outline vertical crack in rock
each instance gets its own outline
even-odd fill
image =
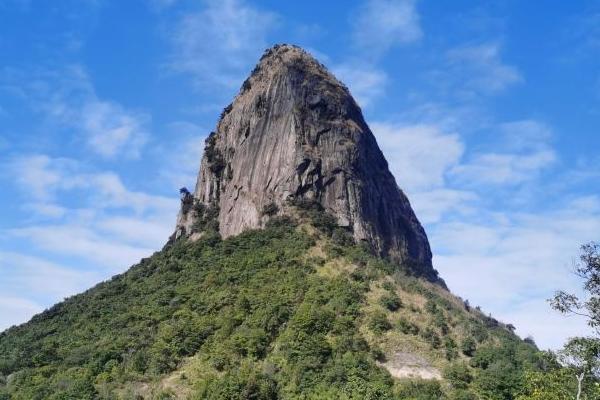
[[[357,241],[366,241],[380,254],[400,262],[413,264],[425,276],[435,281],[438,275],[432,266],[430,248],[426,234],[414,213],[406,196],[398,186],[379,147],[358,106],[345,86],[308,53],[296,46],[278,45],[266,51],[232,103],[225,108],[215,130],[208,136],[193,197],[194,201],[218,211],[218,228],[223,237],[239,234],[245,229],[262,227],[266,220],[261,210],[275,207],[284,214],[291,199],[318,201],[326,211],[337,218],[339,224],[348,227]],[[175,236],[194,236],[193,228],[198,218],[187,199],[179,214]]]

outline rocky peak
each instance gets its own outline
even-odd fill
[[[365,122],[360,109],[345,86],[311,55],[297,46],[277,45],[266,51],[232,103],[224,109],[216,128],[207,139],[194,193],[182,198],[182,208],[178,217],[175,237],[187,236],[194,238],[203,223],[208,223],[207,213],[213,216],[223,237],[235,235],[246,229],[262,227],[273,215],[284,214],[299,201],[317,202],[359,241],[366,241],[383,256],[388,256],[400,262],[418,264],[422,273],[432,279],[437,279],[431,263],[431,252],[427,237],[414,213],[406,196],[397,185],[371,131]]]

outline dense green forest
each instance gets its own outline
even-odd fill
[[[30,322],[0,333],[0,399],[301,399],[492,399],[572,399],[577,383],[571,370],[560,367],[554,354],[539,351],[531,340],[523,341],[512,333],[512,329],[457,298],[442,287],[419,278],[417,267],[395,265],[372,255],[364,245],[358,245],[322,211],[302,209],[296,217],[273,218],[266,228],[223,240],[212,230],[196,242],[176,241],[123,273],[34,317]],[[393,378],[387,368],[396,350],[422,355],[441,374],[442,379]],[[592,378],[584,381],[584,398],[592,399],[597,388]],[[544,395],[550,382],[567,397]]]

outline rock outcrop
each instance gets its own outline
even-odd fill
[[[357,241],[366,241],[380,254],[405,263],[417,263],[425,276],[435,279],[437,274],[432,268],[430,247],[425,232],[414,213],[407,198],[398,186],[378,145],[348,89],[321,64],[305,51],[295,46],[277,45],[266,52],[231,104],[225,108],[215,130],[208,136],[193,197],[194,206],[188,196],[184,196],[174,237],[193,236],[199,222],[206,210],[211,210],[218,221],[219,231],[223,237],[235,235],[246,229],[262,227],[273,214],[284,214],[297,200],[317,202],[337,220],[339,225],[347,227]]]

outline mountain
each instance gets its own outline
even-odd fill
[[[286,214],[288,208],[299,202],[314,201],[336,219],[339,226],[349,231],[356,240],[368,243],[381,255],[390,257],[400,262],[417,264],[424,276],[435,279],[437,274],[432,267],[430,247],[425,233],[414,213],[406,196],[398,187],[385,159],[363,117],[360,109],[345,86],[340,82],[320,63],[299,47],[279,44],[266,52],[231,104],[225,108],[214,132],[208,137],[192,201],[201,203],[204,207],[218,209],[219,230],[224,237],[238,234],[246,229],[263,227],[272,216]],[[185,204],[178,218],[176,237],[194,234],[201,216]]]
[[[408,201],[395,182],[373,136],[347,89],[309,54],[297,47],[282,44],[267,51],[207,140],[194,194],[182,189],[181,208],[174,233],[164,248],[117,276],[48,309],[24,324],[0,333],[0,399],[296,399],[515,399],[526,371],[543,369],[546,360],[531,341],[523,341],[513,333],[513,327],[499,322],[450,293],[433,268],[427,238]]]

